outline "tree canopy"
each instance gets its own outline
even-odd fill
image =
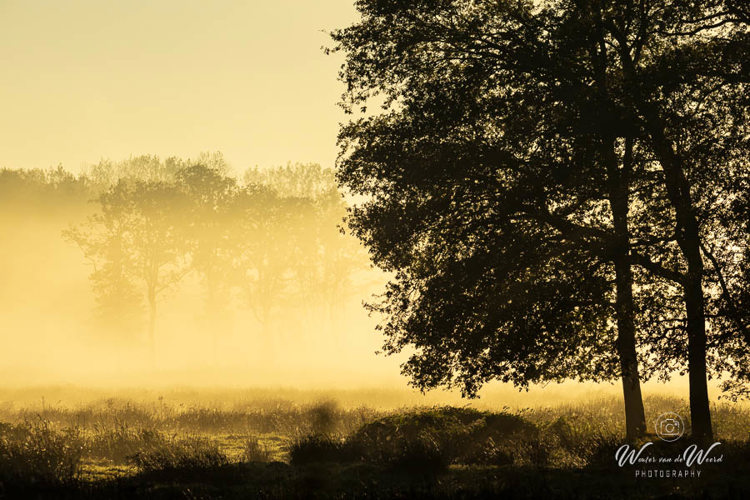
[[[705,376],[732,369],[736,381],[750,344],[739,330],[721,333],[715,321],[730,321],[728,301],[742,294],[721,283],[719,269],[733,268],[733,285],[740,288],[736,263],[747,250],[747,237],[735,206],[747,181],[747,10],[732,2],[586,1],[513,2],[364,0],[357,3],[362,21],[334,33],[335,49],[347,55],[340,75],[347,87],[342,104],[350,113],[365,113],[342,127],[339,181],[362,201],[350,211],[350,226],[367,245],[375,262],[396,276],[373,309],[385,313],[386,351],[416,348],[403,368],[421,388],[456,383],[472,395],[484,381],[497,378],[519,384],[570,377],[606,379],[625,373],[626,364],[616,365],[623,354],[623,328],[638,321],[639,360],[646,376],[689,367],[694,432],[700,439],[711,435]],[[706,244],[729,240],[718,257]],[[619,333],[611,331],[616,317]]]

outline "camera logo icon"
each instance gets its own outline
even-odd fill
[[[673,412],[667,412],[658,416],[655,422],[655,430],[658,437],[664,441],[671,442],[676,441],[684,435],[685,431],[685,426],[681,417],[677,414]]]

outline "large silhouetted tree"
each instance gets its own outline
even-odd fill
[[[736,254],[738,239],[726,240],[740,222],[736,219],[722,218],[729,231],[721,229],[722,214],[741,189],[736,179],[747,176],[747,127],[748,37],[746,13],[737,3],[720,1],[703,2],[683,1],[604,2],[588,1],[563,2],[562,7],[571,11],[580,19],[579,28],[594,27],[591,37],[598,42],[604,56],[602,64],[611,75],[607,101],[612,114],[630,127],[652,156],[652,164],[659,172],[659,185],[672,212],[671,225],[660,241],[674,243],[679,255],[673,268],[680,274],[675,280],[683,295],[693,434],[699,440],[711,440],[712,434],[707,387],[707,354],[716,371],[721,370],[720,352],[728,345],[711,318],[717,306],[706,287],[721,288],[724,305],[732,304],[731,290],[721,284],[722,267],[711,248],[719,241],[731,241],[729,254]],[[659,254],[667,257],[672,249],[659,246]],[[736,360],[740,352],[735,350],[732,358]],[[650,203],[650,198],[642,197],[640,201]],[[746,336],[744,350],[750,346]]]
[[[352,123],[341,132],[345,155],[340,178],[354,193],[371,199],[352,212],[351,225],[373,250],[375,262],[397,275],[378,308],[390,317],[385,326],[390,352],[411,344],[419,349],[405,367],[421,387],[451,382],[454,376],[470,395],[487,379],[499,378],[523,385],[529,382],[570,377],[611,378],[617,371],[614,347],[619,348],[630,436],[645,431],[635,348],[630,263],[628,259],[626,224],[605,232],[608,204],[627,215],[628,197],[619,190],[620,163],[631,164],[624,151],[618,159],[614,137],[589,133],[599,127],[574,115],[593,111],[600,103],[596,91],[572,98],[585,84],[567,67],[577,54],[567,46],[559,52],[568,60],[550,64],[537,33],[551,17],[529,22],[523,9],[495,4],[486,6],[498,32],[516,34],[526,46],[503,41],[505,54],[484,53],[474,45],[482,23],[480,12],[458,4],[443,8],[425,4],[408,7],[380,4],[366,11],[363,23],[335,36],[350,53],[344,77],[349,84],[351,105],[367,99],[369,90],[382,90],[394,105],[389,113]],[[595,69],[578,62],[589,83],[596,81]],[[617,335],[607,320],[618,313]],[[561,78],[561,89],[546,90]],[[566,32],[555,34],[566,42]]]
[[[739,92],[724,88],[740,80],[744,70],[736,53],[747,40],[728,27],[722,37],[710,30],[738,24],[721,3],[665,2],[578,2],[360,1],[362,21],[333,35],[348,57],[341,74],[347,86],[344,103],[352,112],[380,94],[385,110],[377,115],[353,121],[342,129],[341,183],[366,200],[352,211],[350,222],[356,234],[366,242],[376,263],[396,274],[377,309],[386,313],[387,349],[392,352],[409,345],[417,349],[404,368],[423,387],[458,381],[471,394],[485,379],[500,378],[518,383],[562,377],[608,378],[618,371],[623,380],[629,436],[644,431],[635,334],[636,317],[660,317],[660,325],[648,326],[650,339],[666,331],[686,332],[687,350],[647,345],[651,361],[663,354],[679,359],[685,353],[690,373],[693,434],[700,439],[710,439],[711,428],[706,386],[706,330],[701,243],[704,239],[696,212],[701,200],[709,200],[720,166],[704,166],[706,160],[722,164],[732,146],[699,147],[716,138],[705,119],[684,123],[688,110],[695,111],[714,87],[722,98],[707,100],[711,109],[731,108]],[[682,289],[683,308],[675,308],[664,296]],[[617,335],[610,333],[607,318],[617,319]],[[733,125],[724,120],[721,132],[730,133]],[[559,291],[553,296],[542,293],[548,286]],[[719,78],[712,85],[697,75]],[[712,54],[711,63],[694,56]],[[618,356],[607,356],[607,349],[616,348]]]

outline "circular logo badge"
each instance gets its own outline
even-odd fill
[[[655,421],[655,431],[659,438],[664,441],[671,442],[676,441],[684,435],[685,427],[683,420],[679,415],[673,412],[667,412],[658,416]]]

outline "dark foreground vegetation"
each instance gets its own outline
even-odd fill
[[[675,479],[635,479],[633,466],[618,467],[614,459],[615,450],[623,444],[622,417],[615,399],[548,408],[506,409],[491,412],[465,407],[410,408],[393,411],[341,407],[331,401],[305,405],[271,400],[244,402],[221,408],[111,399],[78,407],[48,406],[34,410],[6,407],[0,411],[0,498],[475,498],[479,497],[544,498],[743,498],[750,494],[750,483],[745,474],[750,463],[748,436],[749,410],[736,404],[715,406],[716,426],[724,458],[721,464],[703,464],[701,478]],[[687,412],[687,402],[666,398],[646,398],[649,418],[666,411]],[[689,443],[684,439],[677,443],[652,445],[656,455],[676,455]]]

